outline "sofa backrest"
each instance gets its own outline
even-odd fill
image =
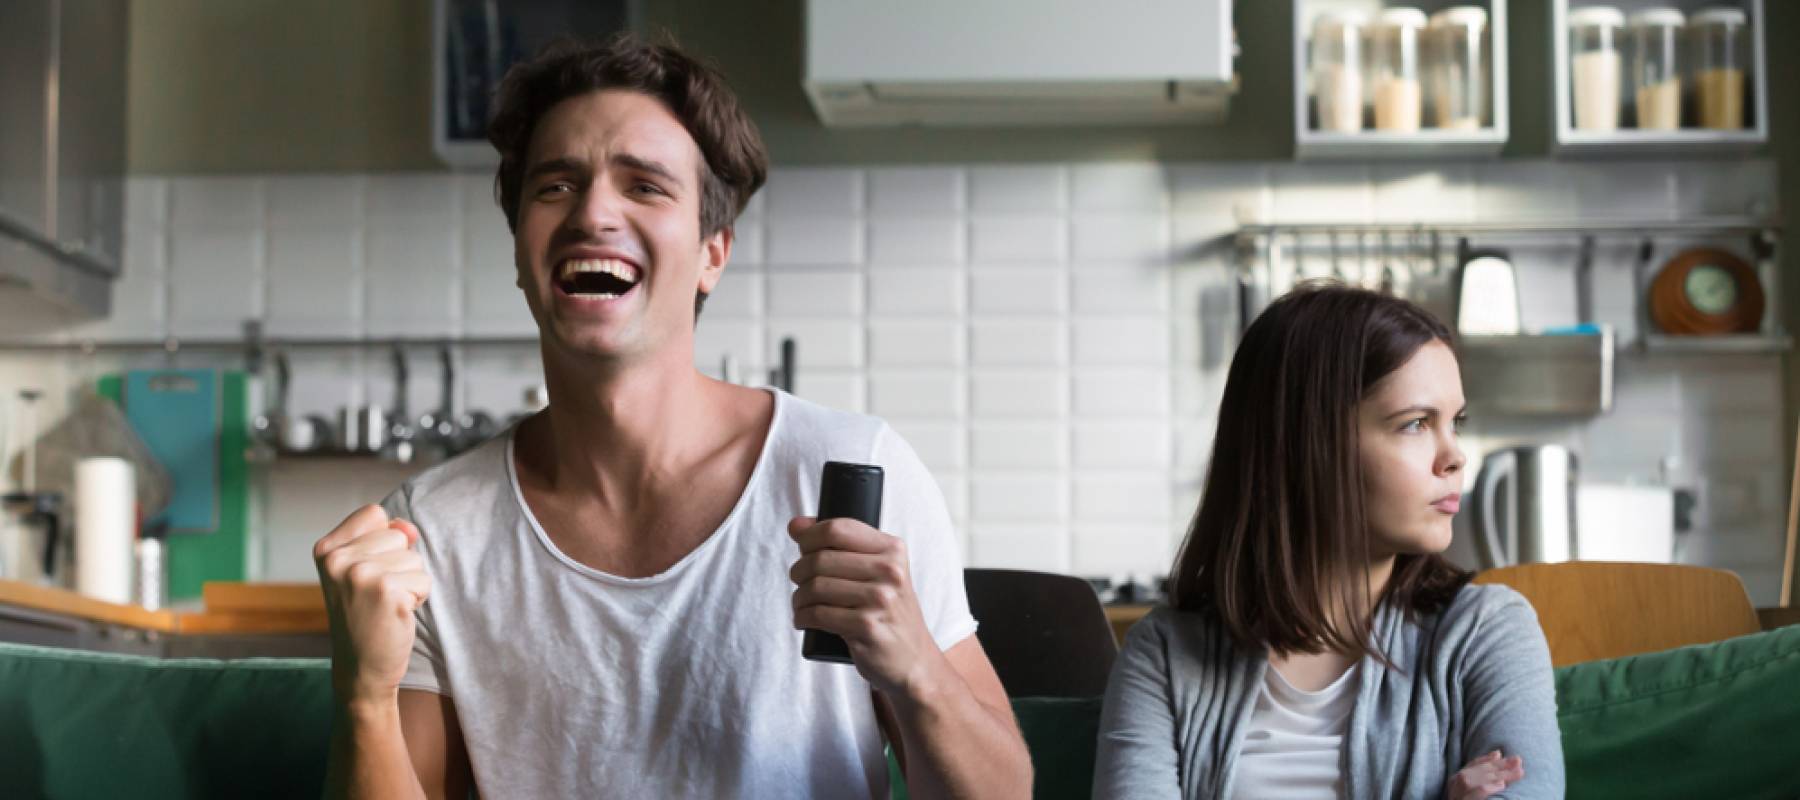
[[[169,660],[7,644],[0,644],[0,788],[13,797],[208,797],[317,798],[321,796],[332,714],[329,662],[323,659]]]
[[[162,660],[0,643],[0,784],[11,797],[320,797],[332,716],[329,664],[323,659]],[[1704,645],[1558,668],[1555,676],[1570,796],[1656,798],[1800,796],[1800,625]],[[1013,704],[1037,768],[1036,798],[1085,798],[1091,785],[1100,698],[1016,698]]]

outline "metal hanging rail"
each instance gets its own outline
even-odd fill
[[[1597,237],[1635,239],[1640,241],[1633,269],[1633,286],[1641,295],[1653,277],[1654,240],[1671,237],[1746,236],[1767,301],[1763,329],[1758,334],[1713,338],[1703,341],[1654,334],[1640,296],[1635,298],[1639,335],[1626,345],[1646,350],[1669,352],[1782,352],[1793,346],[1780,321],[1780,237],[1783,225],[1776,220],[1741,217],[1716,217],[1679,220],[1622,219],[1420,223],[1314,222],[1240,224],[1234,236],[1240,271],[1239,326],[1246,326],[1262,308],[1324,260],[1339,279],[1402,294],[1415,276],[1442,274],[1459,238],[1568,234],[1579,249],[1574,265],[1579,322],[1592,322],[1594,304],[1592,279],[1594,242]]]
[[[97,339],[63,342],[0,340],[0,352],[51,353],[73,353],[84,354],[126,352],[164,352],[172,355],[182,352],[245,352],[259,350],[332,349],[454,346],[465,347],[481,347],[536,346],[540,340],[534,336],[361,337],[303,337],[285,338],[263,337],[248,334],[240,338],[198,337],[192,338],[179,337],[124,339]]]
[[[1617,220],[1561,221],[1554,220],[1503,222],[1366,223],[1313,222],[1289,223],[1245,223],[1238,227],[1238,237],[1274,234],[1325,234],[1336,233],[1391,234],[1430,234],[1451,235],[1469,233],[1596,233],[1663,235],[1671,233],[1710,233],[1714,234],[1779,233],[1784,226],[1778,221],[1731,217],[1727,218],[1699,218],[1684,220]]]

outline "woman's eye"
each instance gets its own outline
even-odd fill
[[[1401,431],[1409,433],[1417,432],[1423,429],[1426,422],[1425,418],[1421,417],[1407,422],[1402,426]]]
[[[1468,421],[1468,416],[1458,416],[1453,421],[1453,432],[1461,434]]]

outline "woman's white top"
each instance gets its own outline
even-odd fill
[[[1330,685],[1316,692],[1301,691],[1288,683],[1272,665],[1266,671],[1239,755],[1233,796],[1263,800],[1306,800],[1342,797],[1341,758],[1343,739],[1356,698],[1358,667],[1354,665]]]

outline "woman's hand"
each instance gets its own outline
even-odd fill
[[[1507,785],[1523,779],[1524,773],[1521,756],[1502,757],[1500,750],[1495,750],[1474,760],[1450,778],[1446,788],[1446,796],[1451,800],[1483,800],[1505,789]]]

